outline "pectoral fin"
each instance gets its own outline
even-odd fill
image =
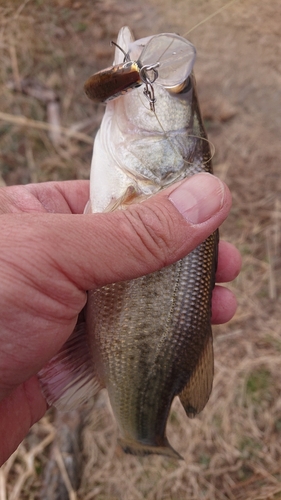
[[[180,400],[189,418],[193,418],[198,413],[202,411],[208,401],[212,388],[214,368],[213,349],[212,336],[210,327],[210,335],[197,365],[188,382],[179,395]]]
[[[62,411],[70,411],[85,403],[102,388],[96,376],[94,369],[87,342],[85,325],[84,321],[77,326],[67,341],[58,352],[38,374],[42,391],[48,404],[53,406]]]
[[[112,201],[107,207],[104,211],[106,213],[114,211],[118,209],[123,209],[125,208],[132,203],[140,202],[141,201],[146,198],[139,193],[134,186],[128,186],[124,193],[118,199],[112,200]]]

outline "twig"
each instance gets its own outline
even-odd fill
[[[266,231],[266,244],[267,256],[269,264],[269,295],[270,299],[276,299],[276,285],[274,271],[274,262],[272,254],[270,238],[270,231],[269,227]]]
[[[56,445],[54,448],[54,453],[55,459],[59,468],[61,476],[63,480],[69,496],[69,500],[77,500],[77,496],[75,491],[73,490],[64,462],[60,451],[58,447]]]
[[[5,475],[3,469],[1,470],[0,468],[0,500],[5,500],[7,499],[6,494],[6,480]]]
[[[13,72],[13,74],[15,85],[16,90],[20,91],[21,89],[21,80],[20,76],[19,71],[17,56],[16,52],[15,45],[11,42],[9,46],[10,55],[11,59],[11,63]]]
[[[63,135],[70,138],[93,145],[93,138],[83,133],[77,132],[68,128],[62,127],[55,127],[45,122],[30,119],[24,116],[20,115],[13,115],[8,113],[0,112],[0,120],[15,124],[15,125],[29,127],[42,130],[50,131],[54,131],[54,127]]]
[[[20,475],[9,497],[9,500],[18,500],[20,497],[21,491],[24,484],[29,477],[33,475],[34,471],[34,462],[35,458],[38,454],[42,453],[45,448],[53,441],[55,437],[55,433],[54,429],[51,429],[50,433],[36,446],[31,449],[30,451],[23,456],[26,468],[24,472]]]
[[[76,492],[80,485],[82,460],[81,449],[81,434],[89,411],[82,409],[64,413],[56,413],[55,423],[56,431],[56,438],[51,448],[49,458],[44,471],[40,496],[40,500],[77,500],[77,496]]]

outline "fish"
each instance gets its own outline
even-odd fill
[[[59,410],[70,410],[103,388],[107,389],[111,406],[118,425],[120,434],[119,443],[124,451],[139,456],[158,454],[179,459],[180,455],[169,443],[166,433],[167,421],[174,398],[178,396],[188,417],[192,418],[204,409],[212,389],[214,366],[211,320],[211,300],[217,264],[218,230],[181,260],[158,271],[137,279],[112,284],[89,291],[84,322],[80,324],[58,354],[41,370],[39,377],[43,392],[49,404],[54,404]],[[123,27],[118,34],[112,71],[118,72],[126,62],[124,56],[140,68],[151,65],[158,73],[152,82],[151,69],[144,73],[143,85],[126,85],[126,81],[110,87],[105,96],[107,103],[101,126],[95,138],[90,179],[90,200],[86,209],[87,213],[110,212],[114,210],[125,210],[133,203],[141,203],[149,197],[176,182],[200,172],[212,172],[212,153],[201,115],[193,70],[196,52],[186,40],[174,34],[161,34],[135,41],[129,27]],[[90,79],[86,85],[89,95],[91,84],[97,80]],[[105,78],[110,78],[108,67]]]

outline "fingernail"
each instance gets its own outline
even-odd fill
[[[219,179],[212,175],[207,173],[201,173],[187,179],[168,196],[170,200],[187,221],[193,224],[199,224],[205,222],[217,213],[223,205],[225,192],[224,185]]]

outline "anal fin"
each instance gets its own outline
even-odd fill
[[[87,342],[85,324],[84,322],[77,325],[70,337],[60,350],[41,370],[38,375],[42,391],[48,404],[54,406],[61,411],[70,411],[85,403],[102,388],[95,374],[94,369]]]
[[[210,333],[204,349],[197,364],[197,365],[184,389],[179,393],[179,397],[188,417],[193,418],[198,413],[202,411],[208,401],[212,388],[214,369],[213,344],[212,340],[211,327],[210,328]]]

